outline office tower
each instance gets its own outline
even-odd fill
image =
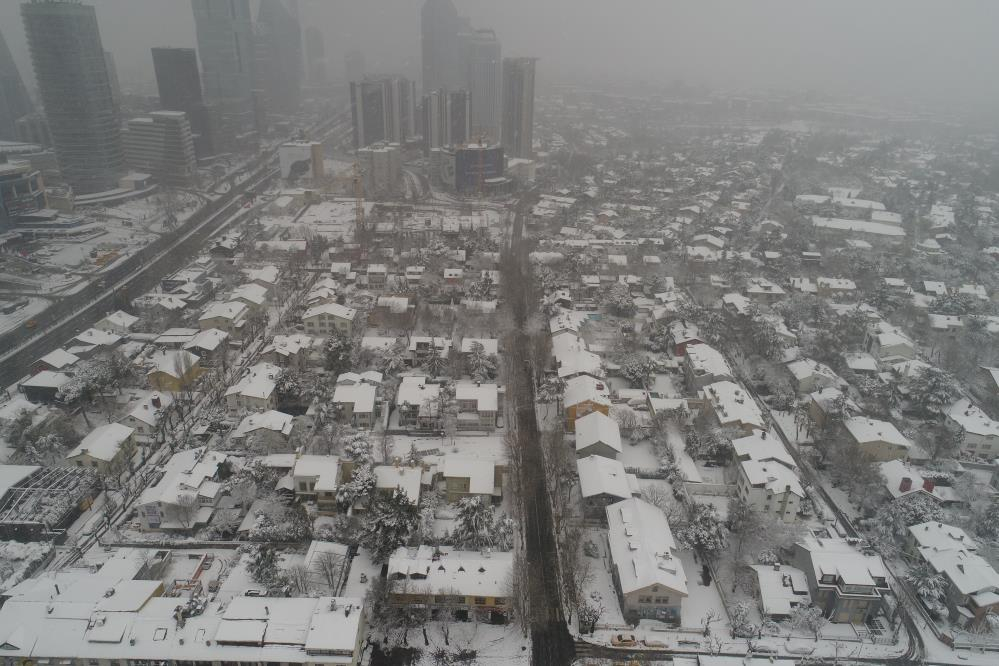
[[[468,142],[470,134],[470,101],[468,93],[464,90],[448,91],[442,89],[429,92],[423,99],[423,128],[424,148],[426,153],[443,147]]]
[[[503,111],[502,141],[505,154],[512,157],[527,158],[532,157],[533,135],[534,100],[536,58],[504,58],[503,63],[503,91],[502,95]]]
[[[18,135],[16,124],[18,119],[29,114],[33,111],[33,107],[22,79],[4,39],[0,32],[0,140],[15,140]]]
[[[121,93],[117,70],[113,55],[110,51],[104,50],[103,55],[114,102],[120,113]]]
[[[365,194],[388,194],[397,192],[402,176],[402,152],[399,144],[384,142],[377,143],[357,150],[357,161],[363,175]]]
[[[500,44],[492,30],[477,30],[469,41],[467,47],[468,87],[471,97],[471,122],[473,136],[477,139],[481,136],[492,142],[498,142],[500,133],[500,105],[502,86],[502,64]]]
[[[404,77],[384,77],[380,78],[370,78],[350,83],[350,91],[354,146],[359,149],[379,141],[389,141],[401,143],[411,139],[415,136],[416,115],[415,100],[415,84]]]
[[[128,121],[123,140],[126,164],[132,169],[153,175],[160,183],[175,186],[186,186],[191,184],[196,174],[196,159],[191,128],[185,113],[181,111],[157,111],[143,117],[134,118]]]
[[[441,88],[450,89],[466,88],[467,75],[464,61],[464,43],[471,30],[467,20],[459,15],[451,0],[426,0],[421,11],[422,88],[424,95]]]
[[[26,143],[35,144],[44,147],[51,147],[52,143],[47,121],[42,113],[34,112],[23,116],[15,122],[16,136],[17,140]]]
[[[314,26],[309,26],[305,28],[304,39],[304,48],[306,60],[307,81],[313,85],[325,85],[329,83],[324,38],[320,30]],[[356,77],[348,77],[347,81],[359,80],[360,76]]]
[[[269,112],[284,114],[298,112],[301,102],[302,70],[303,49],[301,31],[296,12],[291,12],[282,0],[261,0],[254,35],[255,74],[258,88],[263,91],[265,106]]]
[[[49,0],[44,2],[37,1],[21,4],[21,11],[34,70],[49,128],[64,180],[78,193],[83,194],[103,191],[117,187],[117,180],[123,169],[123,160],[118,113],[113,98],[94,7],[76,2]]]
[[[198,50],[202,68],[202,83],[204,96],[209,102],[239,100],[249,100],[251,96],[253,55],[253,30],[250,11],[249,0],[191,0],[195,22]]]
[[[346,53],[344,62],[346,79],[348,82],[361,80],[364,76],[366,67],[364,53],[356,49],[352,49]]]
[[[214,121],[211,111],[204,103],[202,96],[201,83],[196,54],[195,50],[190,48],[156,47],[151,49],[161,108],[165,110],[186,112],[193,137],[196,156],[205,157],[215,154]]]

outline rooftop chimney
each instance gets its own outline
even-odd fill
[[[899,489],[900,492],[906,492],[912,489],[912,479],[909,477],[903,477],[900,482]]]
[[[935,482],[931,479],[924,479],[923,484],[923,489],[927,492],[932,493],[935,486]]]

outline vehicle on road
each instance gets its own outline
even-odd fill
[[[611,641],[611,645],[617,647],[635,647],[638,643],[634,634],[619,633],[612,636]]]

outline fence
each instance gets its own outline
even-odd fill
[[[736,489],[735,485],[711,483],[685,482],[684,487],[689,494],[696,495],[723,496],[729,496],[734,495]]]

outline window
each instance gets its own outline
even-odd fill
[[[474,604],[477,605],[485,605],[486,603],[486,598],[482,597],[475,597],[474,600]]]

